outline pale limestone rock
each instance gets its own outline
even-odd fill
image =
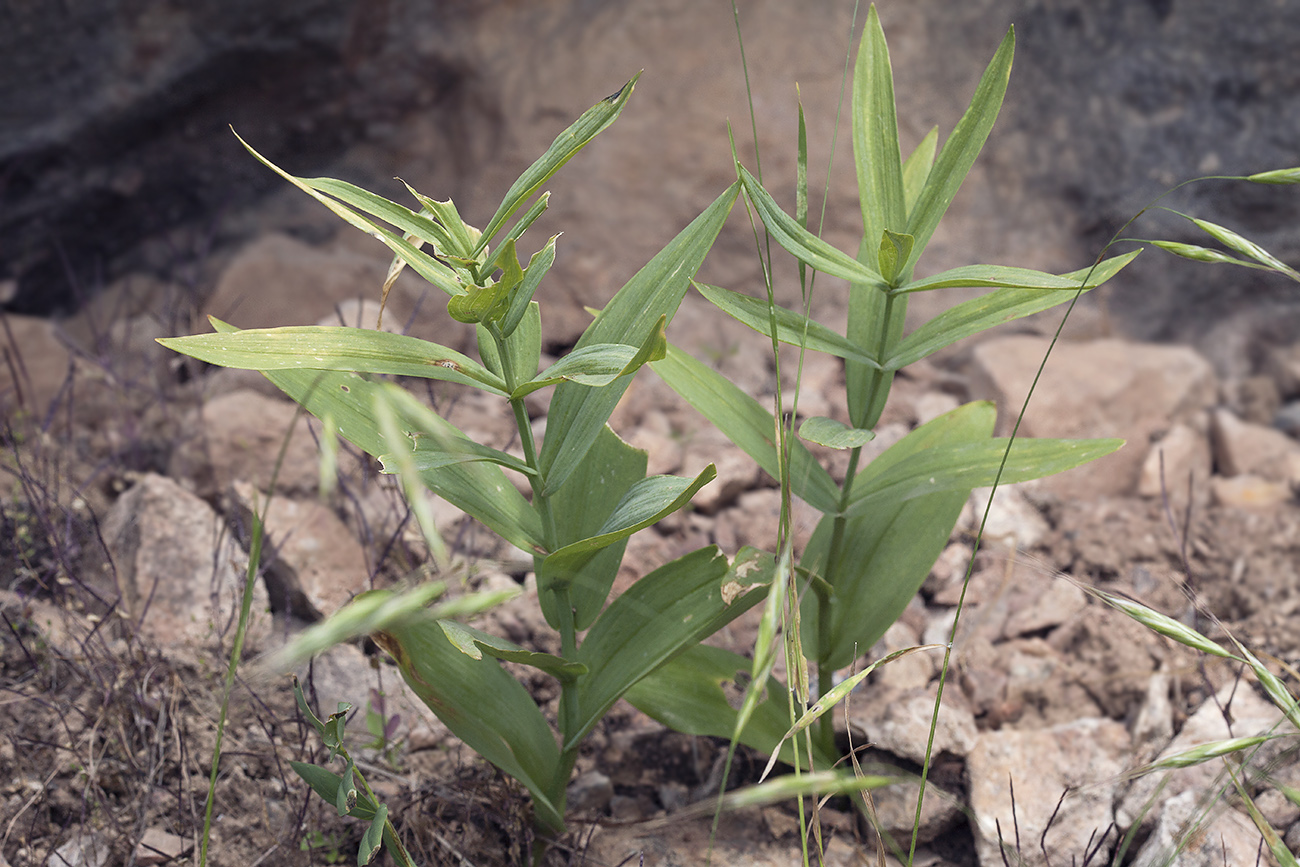
[[[1190,501],[1200,507],[1207,501],[1212,468],[1211,451],[1208,439],[1191,425],[1179,423],[1172,426],[1159,441],[1150,446],[1143,464],[1138,485],[1138,494],[1147,497],[1169,496],[1170,504],[1176,514],[1184,511]]]
[[[1215,476],[1210,481],[1213,502],[1218,505],[1246,509],[1266,511],[1274,509],[1295,498],[1291,487],[1288,483],[1266,480],[1254,475],[1245,474],[1226,478]]]
[[[365,555],[357,538],[330,508],[316,499],[276,497],[268,504],[265,495],[246,482],[234,482],[233,490],[243,525],[251,530],[251,516],[254,509],[266,515],[263,555],[269,591],[277,607],[307,620],[334,613],[357,594],[369,588],[369,570]]]
[[[1186,722],[1178,735],[1161,750],[1157,758],[1162,759],[1191,749],[1200,745],[1235,737],[1251,736],[1267,731],[1282,718],[1275,706],[1257,694],[1252,686],[1229,684],[1221,690],[1215,699],[1207,700]],[[1163,776],[1168,776],[1164,788],[1157,798],[1157,807],[1173,797],[1186,792],[1201,796],[1223,785],[1232,786],[1225,780],[1219,780],[1222,765],[1213,761],[1158,774],[1144,775],[1133,780],[1117,805],[1116,820],[1120,827],[1127,828],[1139,817],[1147,801],[1156,793]],[[1230,729],[1220,708],[1230,706],[1232,724]]]
[[[103,530],[129,616],[147,639],[162,646],[201,645],[230,640],[237,621],[247,559],[217,514],[206,503],[166,477],[150,474],[142,476],[114,505],[105,520]],[[259,581],[255,584],[249,637],[255,645],[269,634],[268,597]]]
[[[1243,475],[1255,475],[1271,481],[1300,482],[1300,443],[1274,428],[1242,421],[1227,409],[1218,409],[1213,413],[1211,430],[1216,467],[1220,475],[1228,477]]]
[[[849,709],[849,719],[855,743],[868,742],[896,756],[920,763],[924,759],[931,721],[934,712],[935,688],[927,687],[889,695],[869,693],[861,698],[855,698]],[[945,700],[940,710],[933,748],[934,755],[945,751],[959,757],[969,752],[979,736],[970,709],[950,692],[945,692]]]
[[[1098,461],[1037,484],[1065,498],[1128,494],[1136,490],[1145,453],[1143,446],[1154,433],[1214,405],[1217,395],[1216,381],[1209,363],[1190,348],[1141,344],[1112,339],[1057,345],[1039,382],[1019,432],[1023,436],[1052,437],[1121,437],[1130,445]],[[1001,430],[1006,432],[1019,411],[1049,343],[1047,338],[1017,336],[983,342],[973,352],[972,395],[997,401]]]
[[[1037,844],[1063,792],[1070,789],[1045,840],[1049,852],[1081,854],[1091,834],[1100,834],[1113,820],[1112,799],[1129,750],[1129,735],[1122,725],[1109,719],[1087,718],[1046,729],[1027,731],[1000,730],[982,732],[967,758],[970,798],[980,867],[992,867],[1005,863],[999,848],[997,826],[1001,827],[1004,841],[1015,842],[1014,823],[1018,823],[1024,861],[1033,867],[1046,863]],[[1013,819],[1009,780],[1015,787],[1016,812]]]
[[[1132,867],[1220,867],[1224,865],[1252,865],[1258,863],[1270,863],[1266,854],[1264,862],[1257,862],[1261,834],[1246,816],[1222,804],[1210,811],[1208,823],[1199,826],[1195,833],[1188,834],[1188,823],[1196,824],[1202,815],[1201,792],[1185,791],[1167,800],[1159,814],[1154,830],[1137,854]],[[1176,849],[1182,850],[1170,860]]]

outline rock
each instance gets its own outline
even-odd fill
[[[1091,835],[1103,833],[1113,820],[1112,799],[1128,754],[1129,738],[1123,726],[1111,720],[1087,718],[1040,731],[984,731],[967,757],[970,802],[980,867],[991,867],[1005,863],[999,847],[998,825],[1004,841],[1014,845],[1017,825],[1022,857],[1027,865],[1047,864],[1038,843],[1062,794],[1069,790],[1045,838],[1047,852],[1081,856]],[[1013,817],[1009,782],[1015,789],[1015,813]]]
[[[1038,510],[1025,496],[1022,487],[1018,485],[1006,485],[998,488],[984,526],[984,540],[1004,548],[1024,550],[1040,546],[1046,539],[1050,530],[1046,521]],[[981,488],[973,491],[968,506],[963,512],[958,526],[973,534],[979,529],[989,502],[991,488]]]
[[[1218,409],[1213,413],[1211,430],[1216,466],[1221,475],[1229,477],[1248,474],[1279,482],[1300,483],[1300,444],[1275,428],[1242,421],[1226,409]]]
[[[104,521],[103,532],[128,614],[142,636],[160,646],[207,645],[217,640],[230,640],[238,618],[247,559],[219,517],[207,504],[166,477],[146,473],[114,505]],[[260,582],[255,583],[248,645],[253,647],[269,634],[268,597]]]
[[[581,775],[569,784],[567,790],[567,806],[569,811],[577,814],[604,813],[614,795],[614,787],[609,777],[596,770],[592,770]]]
[[[92,831],[88,832],[78,828],[74,830],[74,835],[50,855],[46,862],[46,867],[103,867],[110,858],[111,844],[105,835]]]
[[[738,447],[733,444],[718,430],[710,426],[692,432],[684,441],[681,475],[694,477],[709,463],[716,464],[718,476],[692,499],[695,508],[706,514],[712,514],[736,501],[742,492],[749,491],[759,484],[760,471],[756,463]]]
[[[1203,507],[1208,498],[1209,482],[1212,470],[1211,450],[1207,438],[1189,424],[1174,424],[1156,443],[1150,446],[1141,470],[1137,491],[1140,496],[1159,497],[1167,494],[1174,514],[1184,513],[1189,501]]]
[[[919,785],[916,781],[908,780],[871,791],[871,798],[882,834],[892,836],[896,844],[906,851],[912,836]],[[929,843],[952,832],[963,819],[962,805],[953,795],[940,789],[932,780],[927,783],[917,836],[919,844]],[[894,768],[863,768],[868,773],[894,774]]]
[[[146,830],[135,851],[135,863],[141,866],[165,864],[179,859],[193,847],[181,837],[156,827],[152,827]]]
[[[1214,404],[1217,397],[1216,379],[1209,363],[1189,348],[1131,343],[1114,339],[1056,345],[1020,427],[1021,436],[1048,437],[1122,437],[1129,443],[1118,452],[1081,468],[1035,483],[1065,499],[1129,494],[1136,490],[1145,453],[1140,445],[1173,423],[1192,419],[1197,413]],[[1023,336],[989,340],[977,346],[973,352],[972,394],[997,401],[1001,430],[1008,431],[1036,374],[1049,342],[1046,338]]]
[[[1268,376],[1255,375],[1244,377],[1226,382],[1223,388],[1226,406],[1238,417],[1247,423],[1265,426],[1271,425],[1281,405],[1281,397],[1278,385],[1274,379]]]
[[[1210,486],[1213,502],[1218,505],[1243,509],[1272,510],[1295,499],[1292,487],[1287,483],[1267,480],[1254,475],[1245,474],[1227,478],[1216,476],[1210,479]]]
[[[284,235],[270,234],[246,246],[225,268],[203,312],[241,328],[261,328],[292,325],[339,324],[339,305],[349,304],[351,312],[343,310],[345,323],[356,325],[357,304],[371,303],[377,316],[377,304],[389,261],[380,255],[365,256],[344,248],[316,248]],[[385,311],[385,324],[401,326],[413,311],[413,304],[407,293],[407,281],[401,278],[391,291]],[[373,328],[376,321],[370,316],[362,327]]]
[[[871,685],[870,690],[907,691],[926,687],[936,672],[936,651],[919,650],[905,655],[879,667],[869,678]],[[900,620],[891,625],[872,649],[869,659],[876,660],[881,659],[891,653],[920,645],[920,638],[912,627]]]
[[[399,742],[420,729],[422,737],[439,743],[449,737],[448,730],[409,688],[397,668],[387,663],[387,656],[368,657],[353,643],[335,645],[298,668],[297,674],[313,711],[322,719],[337,711],[340,701],[352,705],[356,717],[349,717],[350,747],[359,747],[374,739],[366,732],[364,721],[367,710],[373,708],[376,696],[381,696],[385,715],[390,719],[394,716],[400,717],[389,743]]]
[[[73,357],[66,343],[60,338],[56,324],[48,319],[5,313],[0,321],[0,334],[3,338],[0,351],[0,413],[6,418],[16,418],[19,411],[25,411],[39,419],[43,417],[75,368]]]
[[[358,593],[370,588],[370,571],[365,554],[355,535],[328,506],[315,499],[274,498],[267,507],[266,496],[246,482],[235,482],[232,487],[244,534],[251,534],[253,511],[267,514],[263,547],[263,562],[269,594],[277,610],[302,619],[314,619],[334,613]]]
[[[1187,720],[1182,729],[1159,753],[1157,761],[1205,744],[1220,741],[1232,737],[1244,737],[1266,732],[1282,718],[1280,712],[1247,685],[1229,683],[1212,699],[1208,700]],[[1225,785],[1230,789],[1232,784],[1221,778],[1222,764],[1214,762],[1208,762],[1183,768],[1136,777],[1117,803],[1116,820],[1120,827],[1126,829],[1141,816],[1148,802],[1154,797],[1156,809],[1148,815],[1157,815],[1160,804],[1178,795],[1189,792],[1195,799],[1216,792]],[[1232,720],[1231,727],[1225,722],[1222,708],[1229,708]],[[1156,794],[1163,780],[1164,789]]]
[[[194,438],[181,444],[173,456],[169,474],[178,478],[193,479],[200,494],[209,497],[227,491],[236,480],[245,481],[262,491],[268,488],[278,455],[287,431],[292,430],[290,442],[276,480],[276,492],[284,494],[309,494],[317,489],[320,477],[320,459],[316,442],[308,428],[308,423],[318,425],[309,414],[298,412],[296,404],[247,390],[237,390],[219,396],[205,403],[196,413],[189,426],[196,434]]]
[[[957,408],[960,404],[957,398],[945,392],[937,392],[933,391],[924,393],[913,402],[917,425],[922,425]]]
[[[920,763],[925,757],[931,719],[934,712],[935,691],[932,687],[888,695],[870,694],[850,704],[849,717],[855,743],[867,742],[898,757]],[[946,692],[933,745],[933,755],[945,752],[962,757],[975,745],[978,735],[973,716],[960,700],[952,701],[952,692]]]
[[[1285,401],[1291,401],[1300,396],[1300,343],[1292,343],[1285,345],[1268,347],[1265,351],[1262,366],[1262,372],[1272,379],[1276,386],[1280,396]]]
[[[1256,864],[1260,845],[1260,833],[1246,816],[1226,806],[1213,809],[1205,823],[1202,812],[1201,792],[1185,791],[1165,802],[1151,835],[1138,852],[1132,867],[1219,867],[1224,864]],[[1189,824],[1194,824],[1197,828],[1189,834]],[[1170,855],[1178,853],[1170,862]]]
[[[1136,760],[1148,763],[1167,745],[1174,735],[1173,710],[1169,695],[1171,685],[1169,675],[1162,670],[1149,678],[1146,698],[1132,724],[1131,733]]]
[[[1041,580],[1029,585],[1015,588],[1021,592],[1011,595],[1011,610],[1003,626],[1003,635],[1012,638],[1038,632],[1045,632],[1071,620],[1083,611],[1087,603],[1087,597],[1084,591],[1070,580],[1062,577],[1051,580]]]

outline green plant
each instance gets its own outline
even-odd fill
[[[337,433],[399,474],[432,551],[439,550],[425,493],[443,496],[535,559],[540,607],[559,637],[559,655],[534,652],[454,620],[499,600],[472,596],[428,608],[444,586],[368,593],[296,641],[285,658],[300,657],[356,635],[370,634],[396,661],[408,684],[460,739],[528,789],[536,823],[535,860],[564,828],[565,790],[583,738],[621,696],[679,730],[732,737],[772,753],[808,775],[802,784],[769,789],[784,799],[794,792],[856,790],[888,782],[833,770],[839,759],[827,710],[867,673],[834,686],[835,671],[848,667],[900,615],[944,545],[972,489],[1061,472],[1119,448],[1119,440],[1070,441],[993,438],[994,407],[974,402],[921,427],[865,467],[858,467],[897,371],[964,337],[1072,300],[1114,276],[1136,252],[1063,275],[978,264],[916,280],[917,261],[986,140],[1006,91],[1014,40],[1009,32],[985,73],[966,113],[941,150],[934,130],[905,161],[900,153],[890,63],[882,29],[873,8],[854,68],[853,135],[865,233],[857,257],[838,252],[807,229],[807,174],[801,177],[797,215],[784,214],[756,176],[736,162],[737,180],[600,309],[572,352],[539,374],[542,314],[534,296],[557,254],[554,236],[523,264],[517,244],[548,203],[547,192],[509,224],[557,170],[619,116],[637,79],[586,112],[514,183],[482,232],[462,221],[455,206],[408,189],[420,206],[416,211],[341,181],[293,177],[248,148],[262,163],[395,252],[383,294],[406,266],[447,294],[450,315],[476,330],[478,360],[435,343],[376,330],[306,327],[241,331],[213,319],[216,333],[160,341],[206,362],[259,370]],[[740,194],[768,233],[805,267],[850,280],[849,325],[843,335],[767,299],[695,284],[709,301],[772,339],[844,359],[848,425],[829,418],[808,419],[795,436],[786,423],[713,370],[668,344],[665,329]],[[623,442],[606,423],[633,376],[646,363],[780,482],[786,495],[785,530],[773,553],[746,548],[729,558],[712,546],[657,567],[615,600],[608,599],[629,536],[683,507],[717,473],[712,465],[693,478],[646,475],[646,455]],[[509,403],[516,424],[523,458],[476,443],[383,376],[415,376],[478,388]],[[306,764],[294,768],[343,812],[372,820],[370,837],[400,849],[375,800],[337,801],[355,767],[342,748],[341,715],[323,722],[303,711],[346,768],[343,776]],[[980,286],[994,291],[954,307],[904,337],[903,321],[910,292]],[[699,643],[764,598],[767,602],[754,661]],[[558,680],[561,698],[554,728],[501,661],[531,666]],[[825,515],[797,562],[787,532],[789,497],[797,495]],[[796,703],[771,678],[774,640],[783,611]],[[534,390],[554,387],[544,440],[536,442],[523,401]],[[849,470],[841,481],[833,477],[799,439],[849,451]],[[728,704],[720,686],[746,670],[753,678],[739,713]],[[816,687],[801,680],[803,656],[817,667]],[[531,499],[511,485],[506,470],[527,479]],[[811,728],[800,752],[789,737]],[[801,117],[800,163],[806,167]]]

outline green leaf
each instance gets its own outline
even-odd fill
[[[775,442],[776,423],[771,413],[723,376],[670,344],[666,358],[653,364],[653,368],[671,388],[703,415],[774,478],[781,477]],[[839,489],[832,478],[802,443],[791,441],[790,480],[793,493],[820,511],[834,514],[839,508]]]
[[[984,265],[961,266],[899,287],[902,292],[916,292],[947,288],[969,287],[1008,288],[1069,291],[1088,290],[1102,284],[1114,274],[1114,270],[1098,268],[1090,274],[1088,269],[1058,276],[1035,270],[1006,266]],[[1118,259],[1130,260],[1136,253],[1131,253],[1126,257],[1117,257],[1107,261],[1114,262]],[[1088,275],[1088,282],[1084,285],[1083,278]]]
[[[641,346],[663,315],[670,321],[729,213],[740,187],[734,183],[630,280],[602,310],[580,338],[575,348],[602,343],[618,343]],[[631,381],[629,377],[597,390],[565,382],[557,387],[548,411],[547,432],[539,457],[539,466],[546,480],[543,495],[548,496],[559,490],[582,461]]]
[[[766,228],[777,242],[800,261],[823,273],[882,289],[888,285],[876,271],[845,254],[812,233],[784,212],[756,178],[744,167],[737,163],[737,170],[748,197]]]
[[[292,679],[293,687],[297,705],[303,716],[307,721],[319,735],[323,735],[324,731],[324,724],[312,710],[306,700],[297,675],[293,675]]]
[[[572,586],[590,560],[602,549],[656,523],[663,518],[685,506],[699,489],[716,477],[716,467],[710,463],[694,479],[672,476],[656,475],[641,480],[630,488],[596,535],[564,546],[544,559],[538,571],[538,593],[560,586]]]
[[[570,483],[550,498],[550,507],[556,527],[557,547],[563,547],[597,535],[631,488],[646,477],[647,453],[625,442],[606,424],[589,451],[588,458],[570,477]],[[626,545],[625,539],[606,546],[582,566],[580,574],[574,576],[568,597],[576,629],[585,629],[603,608],[618,572]],[[549,624],[557,628],[559,601],[555,593],[539,591],[539,601]]]
[[[336,803],[337,795],[342,781],[341,777],[322,767],[302,762],[290,761],[289,765],[323,800],[332,805]],[[348,815],[365,820],[372,819],[377,813],[376,805],[365,792],[358,792],[356,802]]]
[[[450,620],[438,620],[439,624],[448,640],[459,650],[474,659],[481,659],[484,653],[496,659],[530,666],[553,676],[562,681],[569,682],[588,673],[588,667],[582,663],[570,661],[562,657],[542,652],[530,651],[510,641]]]
[[[841,552],[835,562],[827,564],[835,519],[829,515],[820,522],[803,554],[802,565],[824,578],[832,587],[830,623],[818,623],[818,599],[806,593],[801,622],[805,655],[830,668],[844,668],[880,638],[915,595],[946,543],[969,495],[969,490],[938,492],[906,501],[874,497],[861,512],[845,519]],[[988,438],[997,415],[990,403],[969,403],[916,429],[870,463],[854,480],[854,492],[891,468],[933,449]]]
[[[545,246],[531,257],[520,286],[511,296],[510,305],[502,321],[501,328],[503,336],[510,337],[522,320],[540,283],[553,265],[556,253],[556,244],[559,234],[551,237]]]
[[[855,485],[846,516],[863,514],[875,503],[898,503],[937,492],[964,491],[992,485],[1006,456],[1006,463],[1001,472],[1000,484],[1010,484],[1044,477],[1077,467],[1118,450],[1125,442],[1119,439],[1064,440],[1060,439],[1016,439],[1007,456],[1007,438],[995,438],[978,441],[947,443],[913,455],[866,481],[860,479]]]
[[[914,245],[914,238],[909,235],[885,230],[881,239],[878,254],[878,262],[881,273],[885,280],[893,286],[901,276],[901,269],[909,257]]]
[[[503,771],[521,782],[531,793],[538,822],[555,833],[564,831],[563,815],[551,788],[560,766],[560,756],[553,733],[525,688],[490,658],[474,660],[452,645],[437,622],[426,618],[397,624],[375,635],[375,642],[395,659],[407,684],[457,737]],[[563,798],[563,784],[561,780],[557,797]]]
[[[376,374],[403,375],[455,382],[476,387],[501,396],[506,394],[504,380],[465,355],[440,345],[409,336],[374,330],[332,326],[295,326],[157,339],[163,346],[212,364],[255,370],[337,370]],[[215,329],[218,320],[209,318]]]
[[[874,438],[874,432],[869,430],[849,427],[838,421],[827,417],[815,416],[807,419],[800,425],[799,436],[804,439],[834,449],[859,448]]]
[[[522,217],[510,228],[502,238],[491,258],[479,269],[479,273],[485,276],[489,274],[499,266],[499,259],[503,254],[508,243],[517,241],[523,234],[548,208],[550,193],[545,191]],[[536,278],[540,281],[541,275]]]
[[[472,239],[452,200],[440,201],[420,193],[402,179],[403,184],[411,195],[421,204],[423,213],[430,215],[441,231],[442,238],[434,244],[439,253],[464,259],[471,258],[473,244],[477,239],[477,230]],[[332,186],[351,186],[338,181],[327,181]],[[346,201],[350,201],[346,196],[336,192],[330,193]],[[366,191],[353,188],[358,194],[367,195]],[[322,191],[330,192],[326,187],[316,187]],[[378,216],[384,216],[376,211],[367,211]],[[435,239],[426,239],[433,243]]]
[[[956,305],[919,327],[899,342],[884,366],[890,369],[901,369],[963,338],[1067,302],[1072,297],[1054,289],[1001,289]],[[1088,282],[1090,286],[1102,285],[1139,254],[1140,250],[1105,260],[1099,264]],[[1060,276],[1064,279],[1077,279],[1076,287],[1081,286],[1087,269]]]
[[[465,287],[466,291],[452,297],[447,305],[448,314],[455,320],[462,323],[471,324],[498,319],[505,314],[509,300],[507,294],[508,286],[503,282],[484,287],[469,285]]]
[[[660,316],[657,330],[650,333],[640,347],[618,344],[597,344],[585,346],[570,353],[533,379],[518,386],[509,396],[514,401],[536,390],[565,381],[590,387],[604,387],[620,377],[634,373],[647,363],[663,358],[668,343],[664,329],[665,317]]]
[[[496,466],[482,461],[425,471],[421,477],[431,489],[487,525],[505,540],[530,553],[545,552],[540,520],[533,509]],[[386,386],[350,373],[308,370],[264,370],[264,375],[318,418],[331,418],[337,434],[372,456],[391,454],[392,448],[382,435],[372,409],[376,396]],[[391,398],[401,402],[403,423],[408,429],[446,437],[464,437],[455,428],[431,412],[403,390],[394,388],[390,393]],[[236,333],[238,329],[214,319],[212,324],[222,333]]]
[[[730,739],[735,726],[737,712],[729,703],[725,686],[742,687],[749,677],[750,661],[732,652],[704,645],[695,645],[636,682],[624,697],[638,709],[670,728],[686,734]],[[769,679],[766,690],[767,694],[741,734],[739,742],[766,753],[773,753],[791,722],[785,690],[777,680]],[[796,751],[786,742],[779,754],[782,761],[807,768],[803,750]],[[818,768],[831,768],[838,757],[822,753],[819,741],[812,744],[814,765]]]
[[[599,102],[585,112],[556,138],[544,154],[527,169],[511,186],[497,210],[484,230],[476,248],[475,253],[487,245],[508,218],[566,163],[618,117],[630,96],[639,77],[639,72],[617,92]]]
[[[873,243],[883,243],[887,231],[903,231],[906,227],[906,207],[891,64],[887,44],[876,10],[872,4],[859,47],[854,70],[853,88],[852,137],[865,239]],[[894,276],[904,272],[909,264],[905,257],[893,267]],[[881,274],[887,284],[894,279],[884,272],[883,262]],[[870,282],[856,277],[848,277],[853,282]]]
[[[345,184],[328,179],[302,179],[289,174],[261,155],[236,134],[241,144],[257,159],[282,177],[320,202],[345,221],[381,241],[423,278],[450,296],[460,293],[460,279],[452,269],[419,250],[416,246],[334,200],[317,191],[317,187],[335,187],[341,190],[348,187],[366,196],[365,201],[377,200],[392,206],[391,214],[405,222],[394,223],[419,238],[428,232],[425,222],[421,222],[410,210]]]
[[[336,793],[334,804],[340,817],[350,815],[355,808],[357,802],[358,792],[354,777],[354,764],[349,760]]]
[[[777,339],[782,342],[844,358],[850,358],[872,367],[879,367],[878,362],[865,353],[845,338],[818,322],[800,314],[778,306],[775,310],[777,325]],[[736,292],[707,284],[693,283],[696,289],[708,300],[724,312],[758,332],[770,336],[770,309],[767,302]]]
[[[753,587],[771,575],[747,574],[748,590],[736,590],[741,595],[731,599],[723,589],[732,573],[726,558],[715,546],[700,549],[660,567],[635,583],[596,618],[577,655],[591,670],[591,675],[581,682],[579,702],[580,727],[570,735],[565,750],[576,745],[632,685],[670,658],[711,635],[749,609],[761,598],[762,591]]]
[[[850,285],[846,337],[865,354],[877,359],[887,358],[902,336],[906,318],[908,295],[878,291],[877,287],[855,282]],[[893,371],[869,366],[852,359],[846,359],[845,369],[847,398],[850,423],[855,427],[864,429],[875,428],[892,385]],[[865,262],[877,261],[878,247],[864,237],[859,246],[858,259]]]
[[[926,247],[982,148],[997,118],[1008,84],[1015,44],[1014,28],[1010,28],[978,84],[970,105],[946,142],[928,176],[908,219],[907,230],[916,240],[910,263],[903,271],[907,274]]]
[[[937,146],[938,128],[933,126],[905,162],[902,168],[906,209],[909,218],[913,211],[933,165]]]
[[[388,815],[388,809],[386,805],[379,805],[375,816],[361,840],[359,846],[357,860],[359,867],[370,864],[379,853],[382,845],[384,830]]]

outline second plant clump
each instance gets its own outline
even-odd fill
[[[446,587],[436,582],[409,592],[371,591],[300,637],[283,658],[298,658],[365,633],[394,658],[408,685],[460,739],[529,790],[537,834],[535,857],[565,828],[565,792],[583,739],[621,697],[681,732],[728,736],[777,756],[809,775],[808,791],[849,791],[888,782],[840,770],[829,710],[866,672],[835,686],[834,677],[881,637],[919,589],[975,487],[1039,478],[1113,452],[1122,442],[994,438],[995,407],[972,402],[922,426],[864,466],[859,459],[885,404],[895,372],[965,337],[1066,302],[1114,277],[1136,251],[1062,276],[1006,266],[971,265],[916,279],[914,267],[987,138],[1005,95],[1015,41],[1010,31],[983,75],[967,111],[940,150],[934,129],[905,160],[900,152],[891,69],[883,31],[872,8],[854,66],[852,134],[864,230],[856,257],[827,245],[807,228],[807,185],[801,180],[796,215],[785,214],[753,173],[736,162],[737,180],[609,300],[568,355],[539,373],[543,326],[535,294],[557,255],[554,236],[524,263],[517,245],[548,203],[542,184],[622,113],[637,79],[587,111],[514,183],[483,230],[465,224],[451,201],[436,201],[409,188],[419,208],[408,208],[340,180],[294,178],[255,152],[256,158],[396,254],[383,294],[406,266],[447,295],[449,314],[476,332],[478,359],[415,337],[355,328],[305,327],[241,330],[213,319],[215,333],[160,341],[178,351],[220,365],[258,370],[323,422],[327,436],[341,436],[399,475],[433,553],[441,551],[426,493],[443,497],[534,558],[539,604],[561,647],[558,655],[532,651],[454,620],[501,600],[499,596],[469,596],[434,605]],[[682,508],[717,474],[712,464],[694,477],[647,476],[647,454],[625,443],[606,423],[637,371],[647,364],[770,474],[824,516],[796,562],[786,536],[769,551],[746,548],[730,556],[711,545],[660,566],[610,600],[628,537]],[[692,285],[717,307],[772,339],[844,359],[848,424],[829,418],[808,418],[798,431],[710,367],[668,343],[665,329]],[[740,196],[768,233],[804,267],[850,281],[848,327],[843,334],[765,299],[692,281]],[[402,864],[408,861],[391,824],[343,746],[344,709],[320,721],[298,696],[306,717],[345,764],[343,773],[296,763],[298,772],[342,813],[372,821],[359,860],[373,859],[383,840]],[[477,388],[509,404],[523,458],[474,442],[386,376],[423,377]],[[1158,242],[1179,255],[1277,269],[1278,261],[1228,230],[1196,222],[1232,252]],[[752,659],[700,643],[766,597],[760,640]],[[909,294],[952,287],[991,288],[903,335]],[[559,682],[559,710],[552,724],[501,661],[533,666]],[[793,694],[769,679],[781,610],[798,622],[786,628]],[[554,388],[542,441],[535,440],[524,397],[542,388]],[[844,478],[832,477],[801,439],[850,453]],[[752,679],[741,709],[732,708],[722,688],[742,672]],[[1260,182],[1295,182],[1294,171],[1249,177]],[[803,658],[817,671],[813,686],[798,683]],[[506,472],[524,476],[532,496],[521,494]],[[798,750],[790,735],[810,727],[812,734]],[[800,114],[800,163],[807,165]]]

